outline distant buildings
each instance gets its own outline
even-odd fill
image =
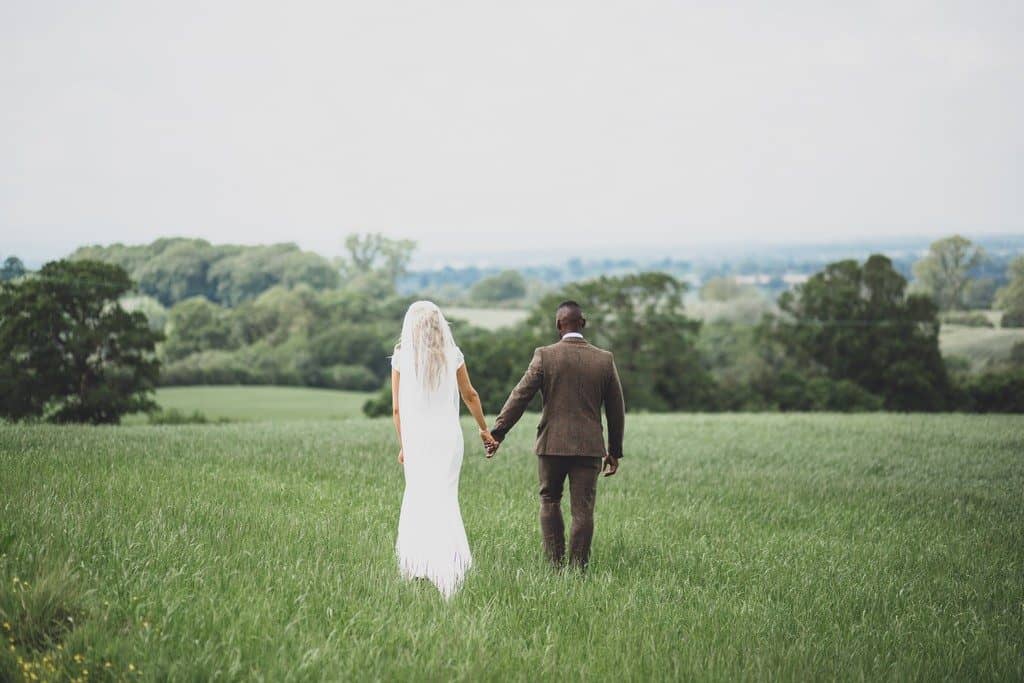
[[[781,276],[763,273],[738,275],[731,277],[737,284],[757,286],[767,286],[779,280],[790,286],[806,282],[810,276],[804,273],[786,273]]]

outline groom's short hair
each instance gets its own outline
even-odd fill
[[[566,310],[569,315],[569,319],[574,320],[578,320],[583,317],[581,305],[573,300],[566,300],[559,304],[556,310],[556,313]]]

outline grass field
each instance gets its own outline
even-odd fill
[[[455,307],[445,307],[444,312],[446,317],[453,320],[463,320],[475,326],[490,330],[495,330],[516,325],[528,317],[530,311],[516,309]]]
[[[1024,342],[1024,328],[984,328],[945,324],[941,328],[939,341],[942,354],[948,356],[960,356],[968,359],[974,369],[984,369],[985,365],[991,361],[1001,361],[1009,357],[1011,348],[1015,343]]]
[[[787,415],[632,416],[621,474],[600,482],[593,562],[586,577],[553,574],[541,561],[536,516],[536,464],[529,451],[534,418],[529,415],[490,462],[469,441],[460,494],[475,563],[462,592],[446,605],[430,585],[401,583],[392,550],[403,483],[389,420],[370,420],[119,427],[0,426],[0,617],[5,623],[0,680],[20,680],[20,666],[46,679],[129,680],[765,680],[1022,680],[1024,674],[1024,418],[1011,416]]]
[[[258,386],[191,386],[161,388],[156,393],[155,400],[165,410],[175,409],[189,414],[196,410],[211,420],[248,421],[252,420],[275,421],[340,419],[362,416],[361,407],[370,394],[298,387]],[[137,424],[146,422],[145,415],[133,415],[126,419],[126,424]]]

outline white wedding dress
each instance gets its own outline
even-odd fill
[[[456,371],[464,362],[461,351],[453,343],[447,351],[447,367],[437,390],[427,391],[417,377],[414,358],[404,359],[400,348],[392,358],[392,367],[399,371],[399,408],[404,456],[405,491],[401,507],[396,548],[401,575],[406,579],[425,578],[433,582],[447,599],[458,590],[472,561],[458,501],[458,486],[464,451],[463,435],[459,420],[459,398]]]

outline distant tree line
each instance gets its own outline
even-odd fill
[[[553,341],[553,313],[558,301],[569,297],[582,303],[588,317],[587,336],[596,344],[614,351],[630,411],[933,411],[1024,412],[1024,344],[1017,348],[1006,363],[981,375],[951,374],[940,352],[938,307],[928,294],[908,292],[908,282],[883,255],[873,255],[863,263],[851,260],[835,262],[779,298],[778,312],[765,314],[756,325],[726,319],[707,324],[687,316],[684,306],[685,284],[666,273],[641,273],[570,284],[541,300],[525,323],[498,334],[463,328],[456,333],[488,411],[496,413],[528,362],[533,348]],[[390,394],[387,386],[365,408],[371,416],[390,412]]]
[[[572,258],[564,267],[542,266],[508,270],[468,268],[410,272],[408,268],[415,246],[412,242],[388,239],[379,235],[349,236],[345,242],[347,256],[333,261],[290,244],[254,246],[212,244],[204,240],[179,238],[159,239],[148,245],[118,245],[81,247],[69,257],[121,265],[137,284],[137,291],[167,307],[197,296],[230,308],[252,300],[273,287],[292,288],[303,284],[314,290],[355,289],[381,296],[400,295],[431,297],[448,304],[484,306],[533,306],[545,295],[574,282],[609,276],[623,276],[645,271],[660,271],[683,280],[696,275],[703,283],[702,298],[719,301],[734,298],[730,288],[775,296],[791,288],[782,278],[783,273],[810,275],[821,270],[824,264],[797,260],[763,263],[753,259],[710,267],[667,258],[647,265],[628,259],[607,259],[589,262]],[[915,262],[891,264],[902,275],[913,278],[911,290],[931,297],[947,320],[961,324],[990,325],[984,316],[966,316],[961,313],[995,306],[1008,313],[1003,326],[1016,326],[1024,307],[1011,286],[1015,266],[1008,255],[992,255],[966,238],[957,235],[934,242],[924,256]],[[26,272],[18,258],[10,257],[0,270],[0,279],[12,279]],[[736,276],[758,274],[771,278],[755,287],[737,284]]]
[[[370,415],[389,411],[389,357],[411,296],[398,292],[415,245],[367,234],[346,239],[346,254],[331,262],[288,245],[265,247],[214,246],[199,240],[160,240],[145,247],[88,248],[32,274],[17,259],[7,258],[0,273],[0,411],[5,418],[116,422],[124,413],[152,408],[150,392],[158,384],[281,384],[381,391],[366,407]],[[630,411],[887,410],[912,411],[1024,411],[1024,347],[979,374],[939,354],[938,335],[944,315],[963,315],[978,251],[956,238],[934,244],[912,285],[891,260],[882,256],[833,262],[771,303],[755,290],[727,278],[705,282],[700,298],[706,305],[728,304],[737,315],[692,316],[686,306],[687,284],[667,272],[644,272],[602,276],[565,284],[538,297],[524,323],[494,333],[458,323],[455,332],[489,411],[497,411],[536,347],[553,341],[553,307],[565,297],[583,302],[589,319],[588,338],[615,352]],[[500,271],[472,287],[475,300],[497,308],[523,293],[529,282],[515,271]],[[1017,257],[994,296],[1007,318],[1024,317],[1024,257]]]
[[[824,258],[821,247],[793,247],[750,256],[722,256],[698,261],[668,257],[643,261],[626,258],[609,258],[589,260],[574,257],[562,265],[528,266],[516,270],[527,286],[514,292],[504,286],[511,278],[509,271],[475,266],[441,268],[408,272],[398,280],[400,293],[430,297],[452,305],[489,305],[531,307],[544,295],[572,283],[604,276],[619,276],[652,271],[663,272],[685,281],[705,285],[711,282],[745,288],[773,299],[791,287],[792,277],[809,276],[823,269],[832,259]],[[985,239],[992,248],[992,254],[963,236],[955,235],[932,243],[924,256],[919,257],[905,245],[898,255],[891,257],[893,268],[910,281],[915,292],[929,294],[943,313],[991,308],[997,300],[997,291],[1008,283],[1011,258],[1024,246],[1021,238]],[[979,324],[980,318],[959,317],[958,323]],[[756,285],[741,285],[738,280],[758,277]]]

